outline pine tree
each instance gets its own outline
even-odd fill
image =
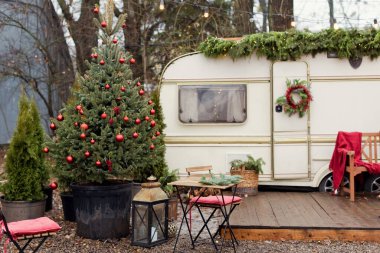
[[[95,8],[95,14],[98,18],[94,19],[95,25],[99,28],[101,45],[93,49],[90,62],[86,61],[89,70],[79,79],[80,86],[78,90],[73,90],[73,98],[70,103],[62,109],[56,119],[52,119],[51,127],[55,132],[55,142],[49,144],[50,152],[56,163],[56,170],[77,182],[84,183],[104,183],[107,179],[116,178],[131,178],[136,181],[142,182],[152,174],[159,178],[165,165],[163,137],[156,122],[156,111],[154,107],[154,102],[147,97],[140,81],[133,78],[130,66],[136,62],[129,52],[125,51],[119,43],[116,34],[124,26],[125,14],[119,16],[117,23],[113,26],[114,3],[110,0],[107,5],[104,16]]]
[[[7,154],[5,164],[5,168],[7,176],[7,180],[2,189],[6,200],[15,201],[29,201],[44,200],[44,195],[42,189],[43,184],[47,182],[48,176],[44,155],[42,151],[44,140],[44,131],[41,125],[40,118],[36,103],[33,101],[29,101],[24,93],[20,96],[19,107],[19,112],[17,126],[13,135]]]

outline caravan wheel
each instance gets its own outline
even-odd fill
[[[375,174],[377,175],[370,175],[367,179],[365,183],[365,190],[366,192],[375,193],[380,193],[380,174]]]
[[[333,192],[333,180],[332,173],[330,173],[322,180],[319,186],[319,191],[322,192]],[[345,175],[343,179],[343,183],[345,187],[349,187],[349,180],[347,176]]]

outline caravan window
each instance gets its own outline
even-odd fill
[[[243,123],[246,119],[246,85],[239,84],[237,85],[183,85],[179,86],[179,118],[181,122],[186,123]]]

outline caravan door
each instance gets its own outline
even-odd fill
[[[276,101],[278,97],[285,95],[287,89],[286,82],[287,79],[293,81],[294,79],[309,80],[308,70],[308,66],[306,62],[275,62],[272,67],[272,127],[272,134],[271,138],[272,142],[272,179],[293,179],[310,178],[310,145],[309,114],[305,114],[301,119],[297,114],[290,116],[284,113],[283,109],[276,112]]]

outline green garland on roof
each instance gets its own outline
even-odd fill
[[[380,31],[375,29],[361,30],[352,29],[348,30],[338,29],[338,30],[330,29],[315,33],[304,31],[291,30],[286,32],[279,32],[259,33],[245,36],[239,41],[231,41],[210,37],[199,45],[199,50],[208,57],[216,57],[224,55],[228,55],[233,58],[237,58],[249,56],[255,52],[260,56],[265,56],[270,60],[295,60],[304,55],[315,55],[319,53],[332,51],[337,53],[339,58],[351,58],[369,56],[371,59],[376,58],[380,55]]]

